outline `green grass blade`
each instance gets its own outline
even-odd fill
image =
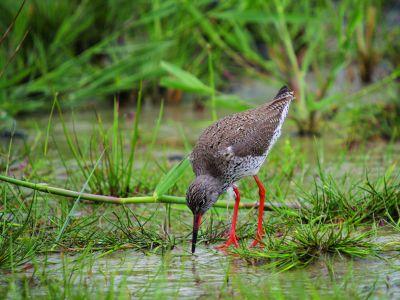
[[[55,98],[52,105],[48,122],[46,130],[46,134],[44,146],[44,156],[47,156],[48,145],[48,141],[49,137],[51,123],[54,111],[54,110],[56,103],[58,95],[59,94],[55,94]]]
[[[158,137],[159,132],[159,128],[160,129],[164,111],[164,101],[161,102],[159,113],[153,133],[151,142],[149,147],[147,151],[147,154],[145,158],[140,177],[141,179],[143,175],[143,171],[147,169],[147,166],[150,159],[150,157],[153,152],[154,147]]]
[[[94,172],[101,160],[104,154],[105,150],[105,148],[93,167],[82,188],[79,194],[67,216],[59,233],[57,236],[56,241],[57,242],[61,239],[62,235],[64,232],[69,223],[69,221],[75,209],[79,203],[82,194],[87,187],[90,180]]]
[[[112,142],[112,148],[111,150],[113,163],[112,161],[113,166],[113,170],[114,176],[111,176],[112,181],[112,186],[116,186],[116,181],[118,180],[119,168],[120,167],[119,160],[118,146],[119,126],[119,104],[116,98],[114,100],[113,125],[113,130],[112,135],[113,133]]]
[[[72,153],[82,173],[86,178],[87,176],[87,172],[85,168],[83,159],[82,158],[79,154],[79,152],[74,144],[71,136],[67,128],[59,101],[55,97],[55,104],[57,107],[59,114],[65,137],[70,150]]]
[[[135,155],[136,146],[138,141],[139,135],[139,123],[141,111],[142,97],[142,82],[140,82],[137,103],[134,123],[130,146],[130,152],[127,164],[126,173],[125,188],[129,189],[130,182],[131,180],[133,170],[133,166]]]
[[[153,195],[156,199],[166,193],[183,175],[186,169],[190,166],[190,162],[188,158],[183,159],[180,163],[176,165],[166,174],[165,174],[156,187]]]
[[[213,89],[209,87],[192,74],[179,68],[179,67],[164,61],[162,61],[160,67],[175,77],[175,79],[167,78],[162,78],[160,82],[161,85],[172,88],[175,88],[191,92],[194,92],[206,94],[211,94]]]

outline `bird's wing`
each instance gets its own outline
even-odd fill
[[[261,156],[266,153],[270,146],[277,127],[275,124],[268,124],[259,122],[261,123],[253,124],[253,127],[232,139],[232,143],[221,152],[222,156],[223,154],[227,160],[234,156],[242,157],[251,155],[254,156]]]
[[[281,126],[286,116],[289,105],[293,97],[292,93],[285,91],[288,89],[282,89],[273,101],[257,108],[232,115],[224,117],[206,129],[201,135],[192,153],[191,160],[193,168],[196,174],[208,173],[215,174],[223,174],[227,165],[234,156],[260,156],[265,154],[279,135]]]
[[[261,156],[265,154],[276,140],[280,133],[280,129],[282,125],[283,121],[286,116],[286,112],[279,110],[271,110],[266,113],[263,120],[259,120],[247,125],[245,129],[239,128],[232,128],[228,138],[224,144],[224,148],[221,149],[220,154],[228,160],[234,156],[244,157],[245,156]]]

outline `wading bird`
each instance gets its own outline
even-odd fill
[[[290,103],[294,98],[294,94],[286,87],[282,87],[272,101],[256,108],[224,117],[206,129],[199,138],[190,156],[192,167],[196,177],[189,187],[186,196],[187,204],[194,216],[193,221],[192,253],[195,252],[198,232],[202,216],[217,200],[219,196],[232,186],[235,194],[235,203],[231,226],[228,239],[220,248],[226,248],[232,245],[238,248],[238,240],[236,234],[236,227],[240,198],[239,190],[234,183],[244,177],[253,176],[258,186],[260,198],[259,202],[258,223],[256,235],[251,247],[257,245],[263,237],[263,218],[265,198],[265,189],[257,174],[261,166],[264,162],[269,152],[281,133],[282,125],[287,115]]]

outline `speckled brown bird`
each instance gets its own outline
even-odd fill
[[[224,117],[207,128],[201,135],[190,156],[192,167],[196,177],[189,187],[186,196],[187,204],[194,216],[193,222],[192,253],[195,252],[198,230],[200,226],[202,216],[228,188],[232,187],[235,194],[235,203],[229,238],[220,248],[225,248],[231,245],[238,247],[238,242],[236,234],[236,226],[240,199],[240,195],[235,183],[244,177],[253,176],[259,188],[260,198],[259,202],[258,225],[255,239],[251,246],[257,245],[263,237],[263,229],[262,225],[265,199],[265,189],[257,174],[272,147],[280,135],[283,123],[287,115],[290,104],[295,95],[286,86],[281,88],[272,101],[253,109]]]

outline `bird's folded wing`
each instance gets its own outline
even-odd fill
[[[221,155],[225,156],[228,161],[231,157],[236,156],[243,157],[251,155],[252,156],[262,156],[267,152],[276,133],[277,127],[279,123],[279,119],[270,119],[272,120],[263,121],[254,123],[248,128],[244,131],[238,133],[237,135],[233,134],[229,144],[221,151]]]

